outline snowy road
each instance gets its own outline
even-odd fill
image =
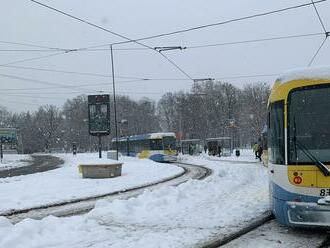
[[[56,157],[47,155],[32,155],[34,156],[30,156],[34,159],[29,161],[29,163],[22,161],[12,162],[12,166],[7,168],[6,170],[0,170],[0,178],[12,177],[17,176],[26,175],[41,172],[47,171],[59,168],[60,165],[63,164],[63,160],[60,159]]]

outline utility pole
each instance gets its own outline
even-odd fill
[[[113,46],[111,43],[110,47],[111,53],[111,58],[112,76],[112,80],[113,92],[114,106],[114,110],[115,126],[116,146],[116,160],[118,160],[118,130],[117,115],[116,100],[115,83],[114,63],[113,50]]]

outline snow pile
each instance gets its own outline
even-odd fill
[[[328,66],[320,66],[322,67],[306,68],[302,68],[290,70],[286,72],[279,76],[278,81],[282,83],[285,83],[293,80],[302,79],[330,79],[330,67]]]
[[[32,159],[29,155],[15,154],[4,154],[4,157],[1,163],[0,164],[0,170],[6,170],[18,167],[21,167],[29,165],[32,160]]]
[[[259,215],[268,208],[268,182],[266,169],[260,165],[254,164],[233,164],[222,162],[215,162],[195,157],[191,162],[206,165],[213,169],[214,173],[203,181],[191,180],[176,187],[164,187],[151,191],[146,191],[140,196],[126,200],[115,200],[111,202],[103,200],[98,201],[94,210],[83,216],[64,218],[47,217],[40,221],[29,220],[13,225],[4,219],[0,219],[0,247],[10,247],[15,248],[24,247],[71,247],[75,248],[82,247],[110,247],[117,248],[122,247],[129,248],[142,247],[146,248],[161,247],[191,247],[228,229],[234,227]]]
[[[82,163],[108,163],[114,160],[105,159],[99,160],[98,154],[79,154],[74,157],[70,154],[60,154],[56,155],[64,160],[65,164],[60,168],[45,172],[9,178],[0,179],[0,212],[4,212],[13,209],[22,209],[80,198],[96,195],[104,194],[135,187],[155,182],[181,173],[183,169],[176,166],[171,166],[154,162],[150,160],[142,160],[135,158],[122,157],[121,162],[125,162],[122,168],[122,176],[114,178],[100,179],[82,179],[77,166]]]

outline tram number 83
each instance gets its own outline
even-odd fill
[[[324,197],[325,196],[330,196],[330,189],[321,189],[320,192],[320,196]]]

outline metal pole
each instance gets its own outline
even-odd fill
[[[98,146],[99,150],[99,158],[102,158],[102,148],[101,135],[98,135],[99,143],[99,148]]]
[[[1,139],[0,144],[0,152],[1,162],[2,164],[3,156],[3,140],[1,136],[0,141]]]
[[[110,45],[111,55],[112,74],[113,87],[113,91],[114,107],[115,127],[116,145],[116,160],[118,160],[118,133],[117,116],[116,101],[115,84],[114,66],[113,50],[112,45]]]

